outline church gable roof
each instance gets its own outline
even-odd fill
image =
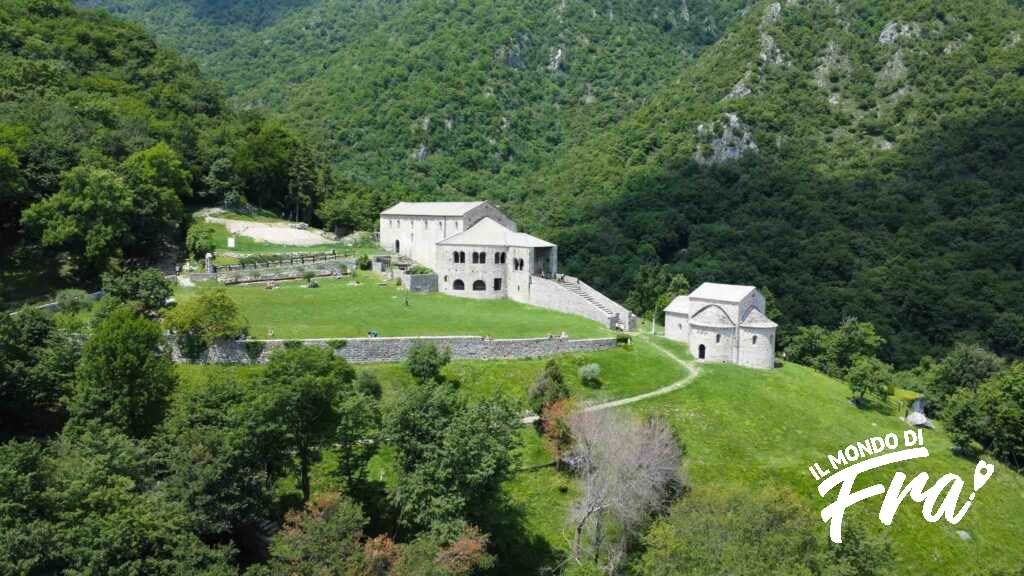
[[[555,247],[553,244],[525,233],[514,232],[491,218],[484,218],[468,229],[439,242],[438,245],[479,246],[497,246],[502,247],[506,246],[536,248]]]
[[[741,326],[753,328],[776,328],[777,324],[769,319],[765,314],[756,308],[751,308],[741,322]]]
[[[688,316],[690,312],[689,295],[681,295],[674,298],[670,304],[663,310],[667,313],[674,313]]]
[[[698,288],[689,294],[690,300],[694,299],[711,300],[723,302],[736,303],[740,302],[752,292],[756,290],[755,286],[724,284],[706,282],[701,284]]]
[[[690,325],[695,326],[710,327],[714,328],[719,327],[733,327],[734,323],[722,308],[716,305],[708,305],[696,313],[690,320]]]
[[[487,202],[477,201],[475,202],[401,202],[381,212],[381,216],[428,216],[455,217],[462,216]]]

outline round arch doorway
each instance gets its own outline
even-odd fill
[[[704,360],[706,356],[706,348],[704,344],[700,344],[698,350],[698,359],[700,360]]]

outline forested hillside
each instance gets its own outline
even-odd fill
[[[211,75],[223,81],[239,104],[274,108],[324,148],[345,176],[374,189],[395,190],[406,196],[482,196],[504,200],[511,178],[540,169],[554,154],[619,120],[642,103],[654,89],[675,78],[699,48],[714,41],[747,1],[712,2],[707,0],[522,1],[374,0],[321,0],[282,3],[254,0],[240,3],[142,0],[96,0],[89,2],[142,23],[162,39],[202,62]]]
[[[299,137],[267,122],[258,112],[233,112],[217,85],[204,78],[197,65],[160,46],[140,27],[118,20],[103,11],[78,9],[68,0],[13,0],[0,3],[0,301],[42,296],[65,282],[89,288],[102,272],[130,260],[155,261],[166,256],[173,262],[175,243],[183,237],[184,205],[245,192],[256,203],[278,210],[284,205],[301,214],[310,212],[330,180],[317,156],[307,149]]]
[[[535,177],[515,204],[526,221],[541,222],[568,260],[567,267],[621,297],[635,287],[633,272],[646,263],[685,273],[692,283],[709,280],[756,283],[775,294],[785,328],[808,323],[835,325],[848,314],[873,322],[887,340],[886,355],[904,366],[961,338],[992,342],[1007,330],[1019,344],[1024,303],[1019,297],[1024,267],[1024,68],[1024,19],[1019,9],[1001,1],[980,3],[846,0],[839,2],[758,2],[728,35],[627,121],[565,154],[553,168]]]

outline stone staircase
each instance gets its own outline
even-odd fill
[[[577,283],[566,279],[563,277],[557,280],[560,286],[582,298],[609,317],[615,319],[614,324],[621,326],[621,323],[618,318],[618,314],[610,310],[595,298],[586,290]]]

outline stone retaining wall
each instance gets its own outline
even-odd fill
[[[558,338],[500,339],[489,339],[479,336],[428,337],[393,337],[338,339],[319,339],[295,341],[275,340],[227,341],[210,348],[197,362],[203,364],[263,364],[273,351],[291,342],[299,342],[303,345],[333,348],[336,354],[353,363],[380,363],[404,361],[413,345],[418,342],[431,343],[442,349],[449,348],[454,359],[516,359],[542,357],[563,353],[586,352],[615,348],[616,338],[606,338],[571,340]],[[172,341],[172,353],[175,363],[186,363],[191,362],[182,356],[176,344]]]
[[[402,274],[401,281],[404,288],[412,292],[423,293],[438,292],[438,278],[436,274]]]

